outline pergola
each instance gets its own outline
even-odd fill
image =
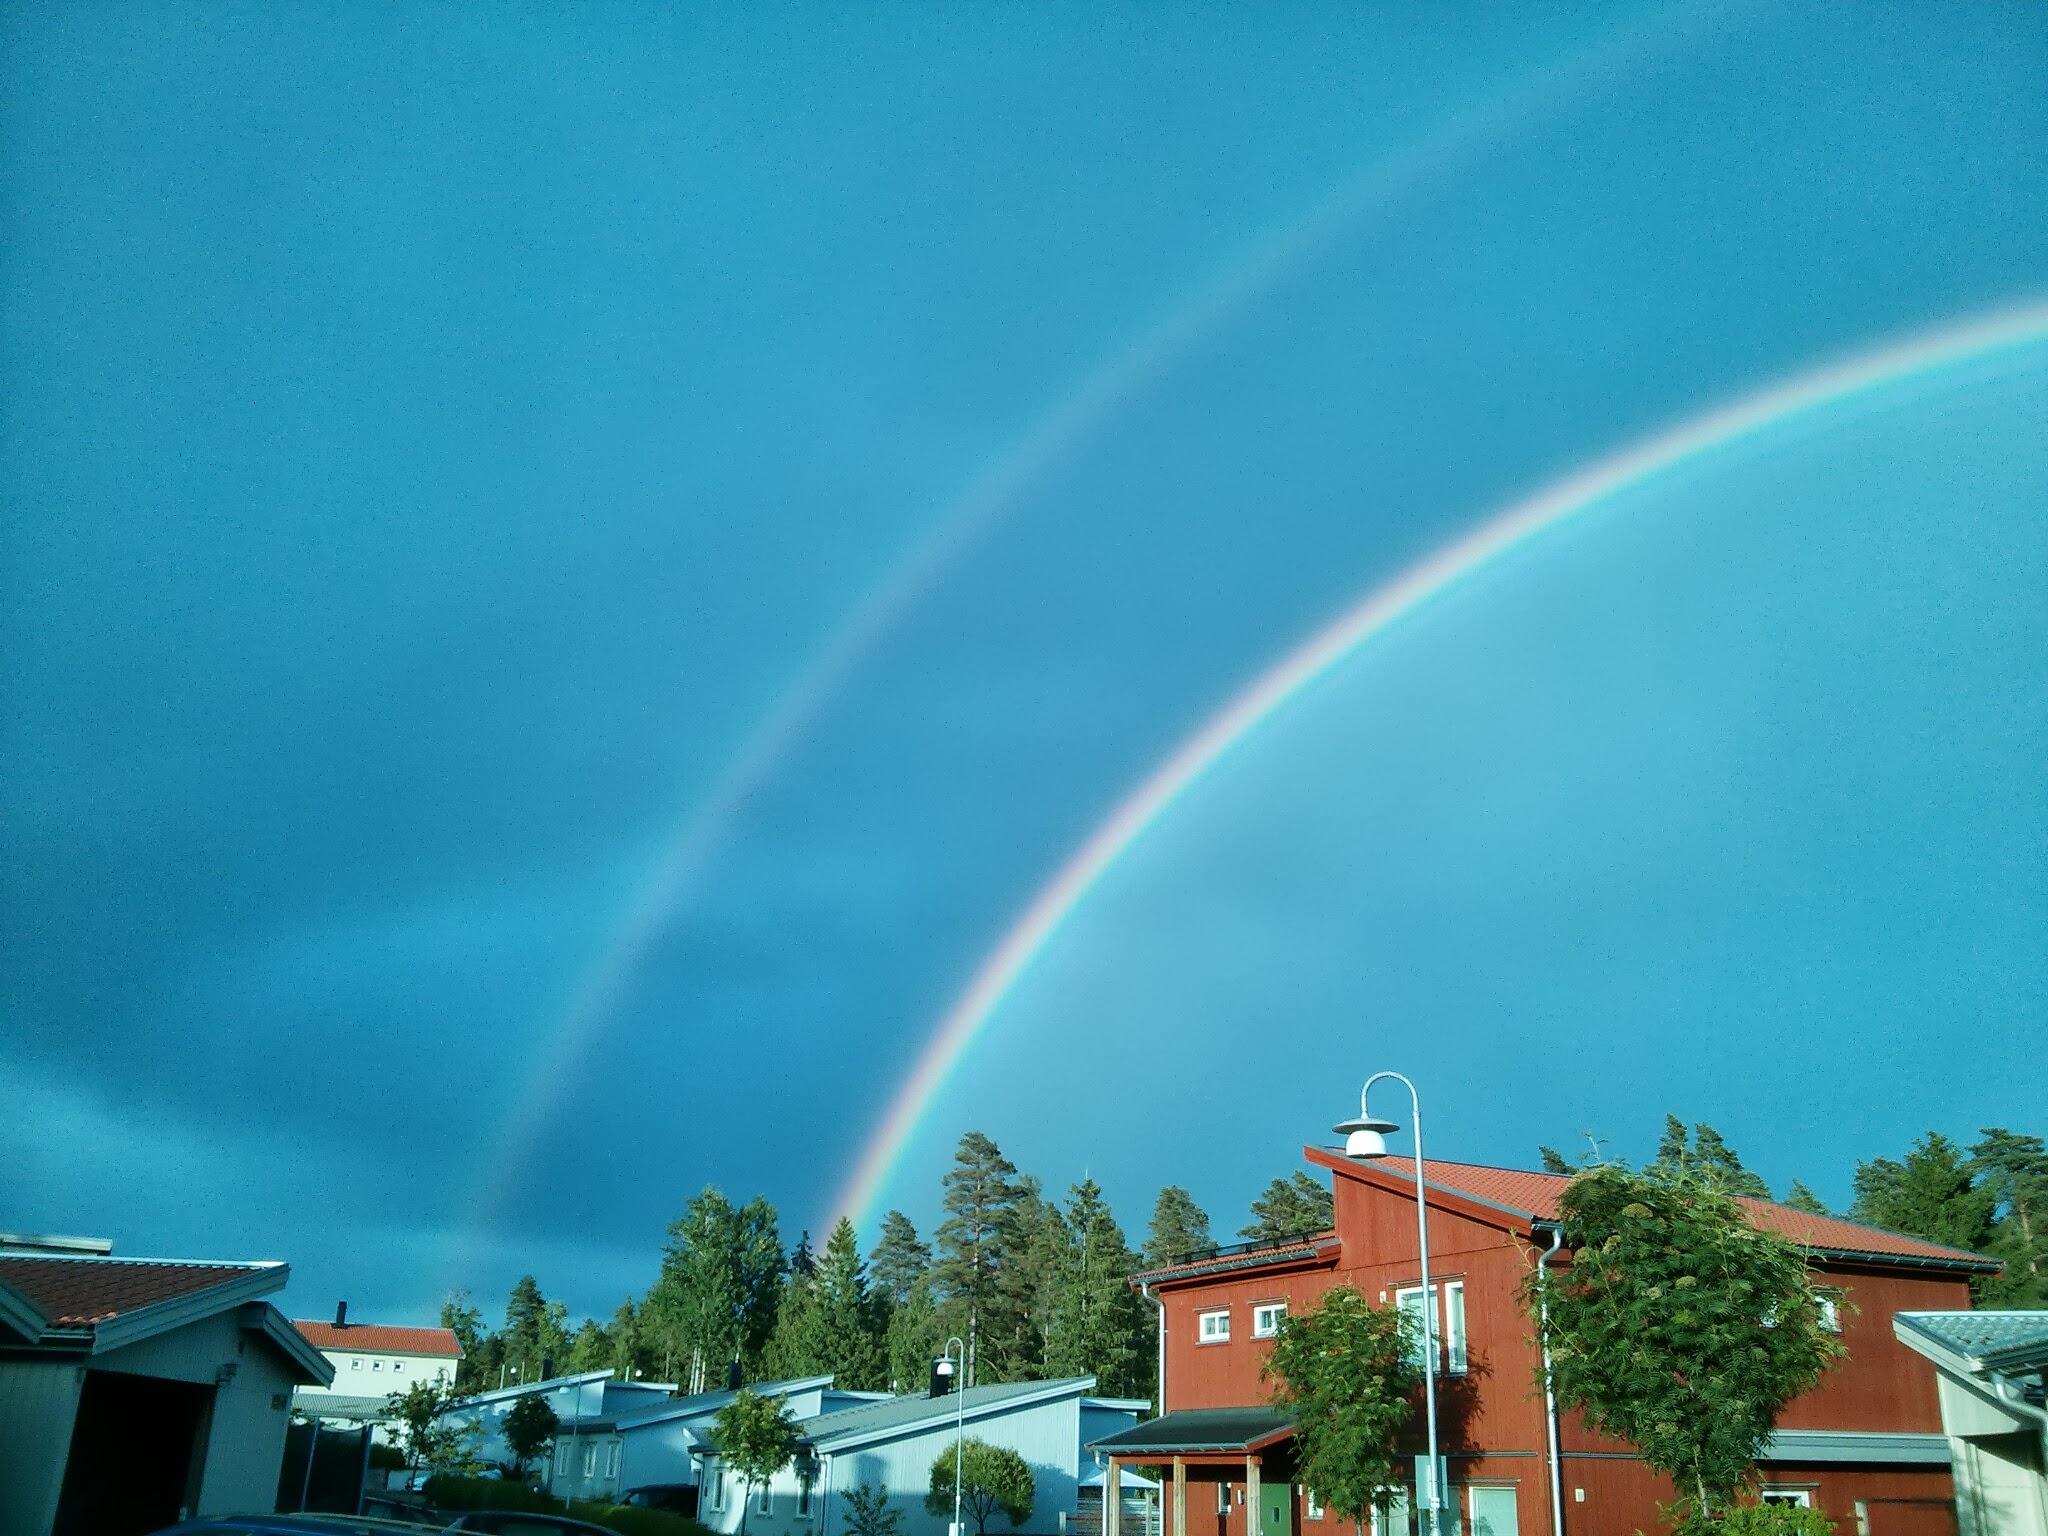
[[[1120,1536],[1122,1465],[1170,1465],[1173,1536],[1188,1536],[1186,1491],[1189,1467],[1241,1469],[1246,1483],[1247,1536],[1262,1536],[1261,1471],[1267,1457],[1290,1443],[1295,1421],[1283,1411],[1269,1406],[1174,1411],[1097,1442],[1088,1447],[1108,1459],[1104,1485],[1103,1536]]]

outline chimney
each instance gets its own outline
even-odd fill
[[[337,1303],[334,1325],[335,1329],[344,1329],[348,1326],[347,1317],[347,1302],[343,1300]]]

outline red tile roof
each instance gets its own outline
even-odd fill
[[[1996,1262],[1962,1250],[1828,1216],[1816,1215],[1764,1200],[1740,1198],[1755,1225],[1776,1232],[1808,1248],[1838,1253],[1962,1262],[1976,1259],[1986,1267]],[[1566,1176],[1430,1159],[1425,1164],[1425,1181],[1546,1222],[1558,1219],[1560,1195],[1571,1180]],[[1413,1161],[1390,1156],[1376,1165],[1403,1179],[1413,1180]]]
[[[0,1280],[27,1297],[57,1329],[83,1329],[118,1315],[222,1285],[258,1272],[266,1266],[148,1260],[0,1256]]]
[[[461,1346],[455,1334],[447,1328],[393,1326],[352,1323],[340,1329],[331,1322],[294,1320],[294,1325],[315,1347],[324,1351],[419,1355],[454,1359],[462,1356]]]

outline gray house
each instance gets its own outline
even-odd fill
[[[103,1241],[0,1239],[0,1532],[18,1536],[140,1536],[189,1515],[270,1510],[276,1499],[287,1422],[295,1387],[330,1382],[333,1368],[266,1298],[285,1287],[286,1264],[114,1258]]]
[[[2048,1364],[2048,1311],[1897,1312],[1892,1322],[1896,1338],[1931,1361],[1937,1369],[1943,1427],[1950,1441],[1959,1536],[2048,1536],[2048,1404],[2044,1404],[2043,1373]]]

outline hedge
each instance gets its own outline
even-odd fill
[[[495,1478],[467,1478],[438,1473],[428,1480],[423,1491],[428,1503],[438,1511],[503,1510],[564,1513],[561,1498],[528,1488],[519,1482]],[[712,1536],[708,1529],[690,1518],[672,1512],[619,1505],[598,1501],[573,1501],[566,1513],[575,1518],[619,1532],[624,1536]]]

